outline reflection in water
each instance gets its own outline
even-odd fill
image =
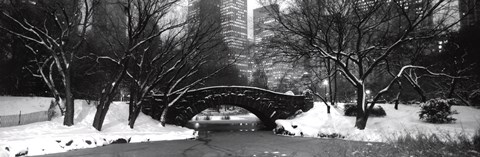
[[[252,157],[287,157],[288,155],[284,153],[281,153],[277,151],[271,152],[265,151],[265,152],[257,154],[253,154]]]
[[[237,131],[254,131],[263,129],[265,127],[261,121],[253,114],[247,114],[243,115],[236,115],[228,116],[230,115],[212,116],[196,116],[185,125],[189,128],[194,129],[198,131],[212,131],[221,132],[228,131],[226,132]]]
[[[203,120],[206,118],[195,118],[187,123],[186,127],[196,130],[198,135],[198,139],[203,139],[208,138],[211,132],[251,132],[260,130],[264,130],[265,126],[263,124],[259,119],[252,115],[240,118],[236,117],[231,117],[233,118],[228,120],[224,119],[221,119],[217,117],[212,117],[207,120]]]
[[[201,140],[208,139],[212,132],[252,132],[262,130],[266,127],[258,120],[213,120],[211,121],[189,121],[189,123],[187,123],[186,127],[193,129],[197,131],[197,139]]]
[[[236,131],[254,131],[261,130],[266,127],[259,121],[238,120],[218,120],[214,121],[189,121],[189,122],[186,126],[186,127],[193,129],[197,131],[217,131],[215,132],[222,131],[231,131],[229,132]]]
[[[247,115],[243,115],[231,116],[228,120],[224,118],[221,118],[225,116],[197,116],[191,119],[186,126],[197,131],[197,140],[204,141],[210,141],[216,137],[221,137],[226,135],[218,132],[253,132],[263,130],[266,128],[263,124],[257,117],[252,114]],[[240,156],[261,157],[285,157],[292,156],[285,152],[267,150],[249,154],[243,154]],[[249,135],[253,135],[252,133],[248,133]]]

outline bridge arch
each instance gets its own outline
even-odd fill
[[[313,107],[313,102],[311,98],[304,96],[300,96],[288,95],[259,88],[243,86],[212,86],[214,87],[209,87],[191,90],[186,93],[167,111],[166,120],[167,123],[183,126],[196,115],[206,109],[218,106],[219,105],[231,105],[241,107],[256,115],[264,124],[268,128],[274,128],[276,125],[274,120],[287,118],[295,114],[298,110],[307,111]],[[164,107],[162,102],[161,96],[153,96],[154,100],[149,103],[143,112],[151,116],[156,119],[159,119]]]

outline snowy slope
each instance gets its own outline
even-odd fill
[[[130,142],[139,142],[182,139],[195,138],[194,130],[189,129],[176,126],[169,125],[162,127],[159,122],[141,113],[136,121],[134,129],[130,129],[127,124],[128,114],[128,104],[121,102],[115,102],[112,104],[104,122],[101,133],[92,127],[93,120],[96,109],[93,105],[89,105],[84,101],[75,101],[75,125],[70,127],[63,126],[63,117],[54,118],[52,121],[41,122],[20,126],[0,128],[0,156],[4,153],[8,153],[11,157],[22,152],[28,152],[28,155],[38,155],[50,153],[63,152],[70,150],[84,148],[89,148],[109,144],[119,139],[124,139]],[[44,98],[40,98],[37,102],[41,102]]]
[[[455,137],[459,134],[464,134],[471,137],[477,129],[480,128],[480,110],[465,106],[453,106],[451,110],[457,110],[459,114],[452,115],[457,119],[456,123],[446,124],[432,124],[421,121],[418,116],[420,107],[415,105],[413,106],[400,105],[398,110],[394,110],[392,104],[380,104],[385,110],[388,116],[382,117],[370,117],[368,120],[366,130],[359,130],[354,128],[355,121],[355,117],[351,117],[343,116],[342,104],[337,108],[332,108],[331,113],[327,115],[324,103],[315,103],[314,108],[307,112],[301,114],[290,120],[276,120],[277,128],[282,128],[292,135],[299,136],[318,137],[327,135],[338,134],[344,136],[347,140],[370,141],[379,141],[383,142],[392,140],[397,137],[406,135],[408,133],[413,135],[418,133],[429,134],[434,133],[441,136],[446,136]]]

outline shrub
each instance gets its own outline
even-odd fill
[[[471,105],[476,106],[480,106],[480,89],[476,89],[478,90],[474,90],[469,96],[469,100]]]
[[[357,113],[356,106],[357,104],[348,103],[344,105],[344,115],[347,116],[356,116],[356,111]]]
[[[420,111],[419,118],[426,121],[430,123],[447,123],[454,122],[456,119],[450,116],[455,113],[457,112],[455,111],[451,111],[451,104],[449,104],[447,100],[436,98],[438,99],[433,99],[429,100],[421,105],[421,109]]]
[[[475,149],[476,147],[477,151],[480,151],[480,128],[479,128],[476,133],[473,137],[472,141],[474,146]]]
[[[356,116],[357,110],[357,104],[349,103],[348,103],[344,105],[344,115],[347,116]],[[382,107],[377,105],[377,106],[374,107],[372,111],[371,110],[369,116],[377,117],[381,117],[386,116],[386,112],[385,111]]]

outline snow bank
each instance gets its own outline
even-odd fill
[[[162,127],[160,123],[152,118],[141,113],[136,121],[134,129],[130,129],[128,125],[128,104],[121,102],[114,102],[110,107],[109,111],[106,116],[101,133],[93,128],[92,124],[96,110],[95,106],[87,104],[85,101],[75,101],[75,125],[68,127],[62,125],[63,121],[63,117],[54,118],[52,121],[34,123],[26,125],[11,127],[0,128],[0,154],[8,153],[11,157],[17,154],[27,153],[27,155],[39,155],[51,153],[63,152],[75,149],[89,148],[106,145],[111,143],[120,142],[140,142],[184,139],[195,138],[195,131],[187,128],[169,125]]]
[[[452,109],[456,110],[460,113],[452,116],[457,119],[456,123],[446,124],[432,124],[421,121],[418,117],[420,106],[412,106],[400,105],[398,110],[394,110],[392,104],[380,104],[385,110],[388,116],[382,117],[369,117],[365,131],[354,128],[355,121],[355,117],[351,117],[343,116],[343,104],[339,104],[337,108],[331,108],[331,114],[326,114],[326,106],[322,103],[315,103],[313,108],[307,112],[301,114],[290,120],[276,120],[277,130],[281,130],[283,134],[296,136],[319,137],[337,137],[344,138],[348,140],[382,142],[390,141],[407,134],[415,135],[419,133],[426,134],[437,134],[444,138],[455,137],[459,134],[463,134],[470,137],[475,133],[476,129],[480,128],[480,110],[474,108],[463,106],[453,106]]]

